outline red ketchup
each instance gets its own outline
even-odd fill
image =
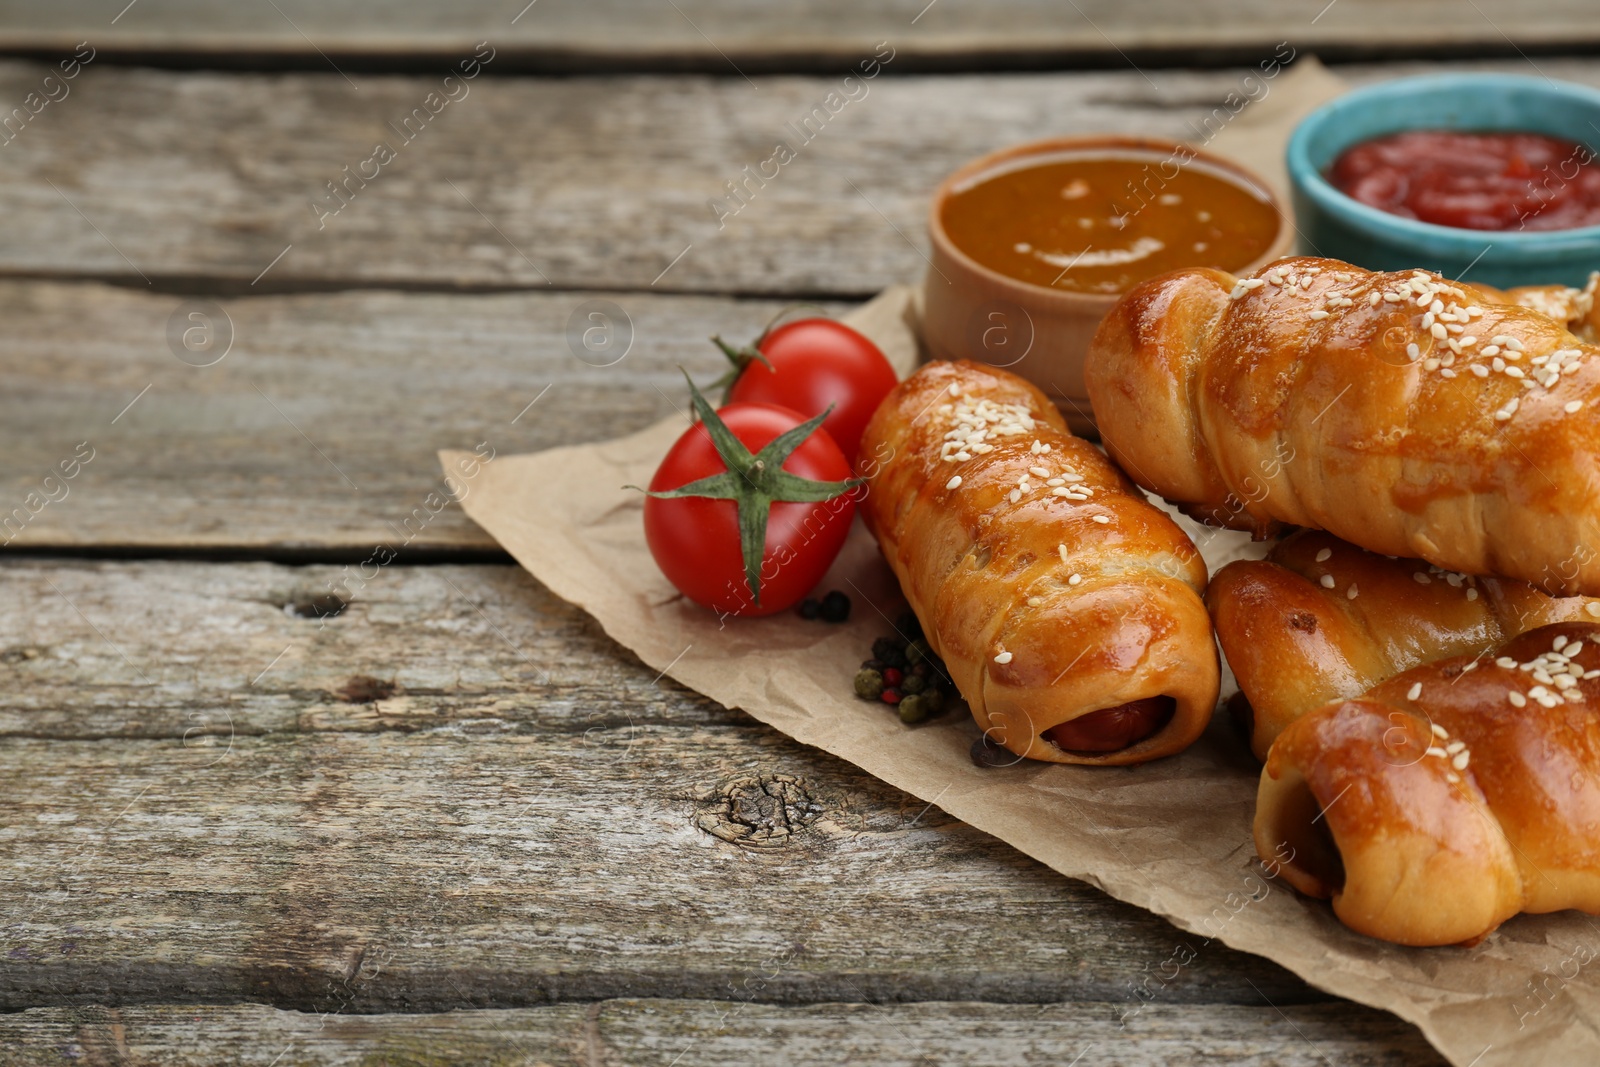
[[[1344,151],[1328,172],[1330,182],[1353,199],[1398,216],[1449,227],[1477,230],[1560,230],[1600,224],[1600,167],[1592,166],[1597,156],[1585,145],[1537,134],[1514,132],[1492,133],[1412,131],[1370,140]]]

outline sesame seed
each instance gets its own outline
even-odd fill
[[[1309,318],[1314,321],[1318,321],[1329,318],[1329,312],[1318,309],[1309,313]]]
[[[1518,666],[1518,662],[1510,657],[1503,656],[1496,659],[1495,664],[1503,668],[1513,669]]]
[[[1435,746],[1430,746],[1426,751],[1426,755],[1442,758],[1446,758],[1447,754],[1442,748]]]
[[[1565,404],[1563,409],[1565,413],[1572,414],[1581,410],[1583,406],[1583,401],[1575,400]]]
[[[1081,495],[1074,492],[1071,488],[1064,486],[1058,486],[1051,489],[1052,495],[1059,497],[1067,497],[1075,499],[1084,499]]]
[[[1430,724],[1432,733],[1436,736],[1442,739],[1447,739],[1449,735],[1446,729],[1437,723]]]
[[[1553,696],[1546,695],[1535,698],[1538,703],[1543,707],[1548,708],[1554,708],[1561,702]]]
[[[1039,466],[1029,467],[1030,473],[1036,477],[1043,479],[1050,477],[1048,469]]]
[[[1092,517],[1094,522],[1102,525],[1111,523],[1111,518],[1104,515],[1097,515]]]
[[[1591,601],[1586,604],[1584,609],[1586,613],[1593,617],[1600,618],[1600,601]]]
[[[1526,706],[1527,701],[1523,694],[1513,690],[1508,693],[1508,700],[1513,706],[1521,708]]]
[[[1524,373],[1521,368],[1514,366],[1508,366],[1505,370],[1506,375],[1515,379],[1519,379],[1524,377]]]
[[[1454,755],[1464,750],[1466,746],[1464,742],[1458,740],[1449,743],[1445,747],[1447,754]]]
[[[1560,651],[1564,648],[1568,641],[1567,635],[1563,634],[1557,634],[1553,640],[1551,648],[1555,651]]]
[[[1422,690],[1422,682],[1414,682],[1408,691],[1407,698],[1410,701],[1416,701],[1421,694]]]
[[[946,484],[945,488],[948,490],[953,490],[958,488],[962,483],[962,478],[959,474],[951,478]]]
[[[1446,777],[1448,782],[1453,783],[1458,783],[1461,781],[1460,776],[1453,772],[1447,772]]]
[[[1318,552],[1315,557],[1315,561],[1320,563],[1326,561],[1331,558],[1332,552],[1331,548],[1325,547]]]
[[[1335,581],[1332,575],[1324,574],[1320,579],[1320,584],[1325,588],[1333,588],[1335,585]]]
[[[1059,557],[1063,563],[1069,562],[1069,555],[1066,546],[1058,543],[1057,549]]]
[[[1068,586],[1078,586],[1083,580],[1081,574],[1074,573],[1068,577]]]
[[[1569,659],[1577,656],[1583,647],[1583,641],[1573,641],[1564,648],[1563,652]]]
[[[1473,374],[1481,378],[1487,378],[1490,372],[1489,368],[1481,364],[1474,363],[1470,368]]]
[[[995,663],[1003,665],[1011,662],[1013,658],[1013,654],[1009,651],[1002,651],[993,657]]]
[[[1382,302],[1383,296],[1379,291],[1373,291],[1369,297],[1369,304],[1375,306]]]
[[[1496,356],[1500,354],[1501,349],[1497,344],[1492,344],[1482,348],[1482,353],[1487,356]]]
[[[1407,355],[1410,360],[1415,361],[1420,358],[1420,347],[1414,342],[1407,344]]]
[[[1013,488],[1008,495],[1009,502],[1015,503],[1019,502],[1022,496],[1022,493],[1020,489]]]
[[[1040,606],[1043,602],[1043,597],[1037,596],[1030,596],[1026,602],[1029,607],[1035,607]]]
[[[1358,588],[1356,584],[1352,583],[1347,590],[1347,599],[1355,599],[1358,595]]]
[[[954,459],[958,461],[964,461],[969,460],[972,458],[970,453],[966,451],[959,451],[954,455]]]
[[[1425,573],[1419,571],[1413,573],[1413,579],[1420,584],[1426,585],[1431,584],[1431,578]]]
[[[1443,340],[1448,336],[1448,332],[1443,324],[1436,322],[1431,325],[1430,332],[1433,337],[1439,340]]]
[[[1458,772],[1466,769],[1469,763],[1470,753],[1463,751],[1454,755],[1452,761],[1452,765]]]
[[[952,383],[948,388],[949,396],[956,397],[960,395],[960,386],[956,383]]]
[[[1476,601],[1479,595],[1477,589],[1469,587],[1466,592],[1466,598],[1469,602]]]

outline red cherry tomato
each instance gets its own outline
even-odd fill
[[[855,492],[816,502],[775,501],[770,507],[760,574],[759,604],[747,585],[736,503],[732,500],[697,497],[667,498],[647,497],[643,506],[646,541],[663,574],[689,599],[713,610],[743,616],[761,616],[783,611],[802,600],[820,581],[843,545],[857,507]],[[652,492],[670,490],[728,470],[702,422],[688,429],[667,452],[649,487]],[[808,421],[795,411],[771,404],[734,403],[717,411],[735,437],[753,454],[785,432]],[[818,427],[782,464],[782,470],[814,481],[835,482],[851,477],[850,464],[826,430]]]
[[[1104,752],[1117,751],[1153,735],[1171,719],[1175,711],[1175,702],[1169,697],[1152,697],[1084,715],[1045,731],[1044,737],[1063,749],[1079,752]]]
[[[835,407],[823,425],[853,465],[867,422],[898,381],[893,368],[874,343],[850,327],[828,319],[814,318],[791,321],[768,332],[756,345],[773,369],[753,360],[743,370],[730,391],[729,401],[777,404],[810,416],[822,413],[831,403]]]

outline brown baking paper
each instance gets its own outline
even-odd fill
[[[1516,917],[1475,948],[1406,949],[1353,934],[1338,923],[1326,903],[1301,898],[1257,863],[1250,836],[1258,767],[1220,715],[1200,742],[1180,756],[1129,769],[1089,768],[1026,762],[980,770],[968,756],[979,731],[969,716],[949,716],[909,729],[884,707],[854,699],[851,678],[874,638],[886,634],[905,601],[872,539],[859,522],[821,588],[849,591],[855,610],[842,626],[802,620],[790,612],[763,619],[724,621],[683,599],[658,571],[643,541],[640,494],[620,487],[648,483],[661,457],[687,424],[674,417],[620,440],[499,458],[481,466],[469,452],[441,452],[444,469],[459,483],[464,510],[540,581],[597,618],[608,634],[657,670],[800,741],[836,755],[1013,846],[1062,873],[1165,917],[1185,932],[1196,951],[1212,940],[1272,959],[1320,989],[1393,1012],[1414,1024],[1457,1067],[1505,1064],[1592,1065],[1600,1062],[1600,922],[1578,913]],[[877,342],[904,375],[918,358],[912,292],[896,286],[845,319]],[[1183,520],[1213,569],[1230,558],[1262,553],[1235,534],[1201,529]],[[1288,122],[1300,113],[1286,73],[1273,88]],[[1124,1021],[1136,1033],[1142,1001],[1130,997]]]

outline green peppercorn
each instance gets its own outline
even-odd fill
[[[856,695],[862,699],[871,700],[879,700],[884,687],[883,675],[877,670],[863,668],[856,673],[853,684]]]
[[[923,696],[915,694],[904,696],[898,706],[898,713],[902,722],[909,725],[921,722],[927,717],[926,708]]]
[[[932,657],[931,648],[926,640],[922,638],[918,638],[909,643],[906,650],[906,659],[909,664],[916,665]]]
[[[906,674],[903,678],[901,685],[902,691],[908,694],[916,694],[924,692],[927,687],[927,682],[924,677],[913,674]]]
[[[919,693],[919,700],[925,712],[926,716],[930,718],[939,716],[947,710],[948,703],[945,692],[937,686],[931,686]]]

